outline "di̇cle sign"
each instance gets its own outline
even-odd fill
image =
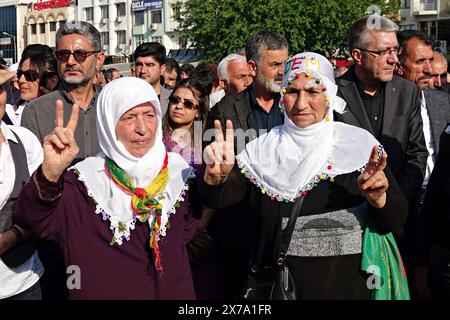
[[[33,10],[38,11],[47,9],[51,9],[65,7],[72,5],[77,5],[77,0],[53,0],[45,1],[39,0],[33,4]]]
[[[132,11],[139,11],[148,10],[161,9],[162,7],[162,0],[136,0],[132,2]]]

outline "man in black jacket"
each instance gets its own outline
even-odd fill
[[[284,63],[288,57],[288,44],[285,38],[278,33],[267,31],[262,31],[247,40],[245,49],[250,72],[254,83],[244,91],[236,94],[226,96],[212,108],[208,117],[206,129],[214,128],[214,120],[220,120],[224,129],[226,120],[231,120],[235,130],[237,154],[243,150],[246,143],[263,133],[270,131],[273,127],[283,124],[284,116],[280,110],[279,106],[281,83],[284,67]],[[224,277],[225,299],[236,299],[246,277],[250,261],[249,245],[251,221],[245,203],[239,203],[230,207],[218,210],[209,228],[209,232],[214,240],[219,252],[222,262]]]
[[[414,280],[412,283],[412,289],[423,298],[431,298],[430,292],[428,286],[428,279],[430,285],[433,299],[444,299],[448,301],[450,297],[450,188],[450,172],[449,168],[450,160],[450,122],[440,137],[440,149],[427,189],[424,202],[424,209],[419,221],[418,241],[416,243],[417,252],[415,258],[416,267]]]
[[[364,128],[373,134],[383,145],[388,155],[388,166],[397,180],[410,205],[414,205],[419,195],[424,177],[428,152],[425,145],[420,105],[420,92],[418,87],[413,83],[394,75],[394,70],[399,61],[397,56],[398,50],[398,44],[396,36],[397,25],[387,18],[379,16],[374,17],[366,16],[355,22],[351,28],[348,35],[349,49],[355,63],[346,74],[337,79],[338,93],[347,103],[347,111],[342,114],[336,114],[336,120]],[[398,230],[397,235],[400,240],[403,235],[403,230]],[[372,19],[376,19],[375,24],[371,23]],[[408,267],[410,261],[404,261]]]

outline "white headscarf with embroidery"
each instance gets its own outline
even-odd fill
[[[77,171],[80,179],[85,183],[88,193],[97,203],[96,213],[102,213],[104,221],[109,218],[114,235],[112,243],[122,244],[123,239],[129,240],[132,228],[134,229],[136,218],[131,207],[131,195],[126,193],[117,186],[108,175],[105,169],[105,157],[110,158],[134,180],[135,186],[144,188],[158,175],[164,162],[166,150],[162,140],[162,127],[160,102],[152,86],[144,80],[134,77],[123,77],[110,82],[102,90],[97,101],[97,129],[100,146],[102,150],[96,157],[90,157],[70,168]],[[115,128],[121,116],[129,110],[145,102],[149,102],[153,105],[158,122],[155,135],[155,142],[152,148],[142,157],[138,158],[130,154],[116,135]],[[159,235],[164,236],[169,219],[169,215],[175,211],[174,207],[177,201],[182,200],[187,181],[192,175],[192,169],[180,155],[170,152],[168,156],[168,167],[169,181],[163,193],[157,196],[162,205],[161,224]],[[149,225],[153,220],[149,219]]]
[[[369,159],[373,146],[380,144],[370,133],[363,129],[338,122],[333,121],[333,111],[343,113],[346,105],[345,101],[337,96],[337,87],[335,83],[333,69],[329,61],[324,57],[316,53],[306,52],[294,56],[286,61],[282,84],[280,107],[284,110],[284,100],[285,88],[300,74],[304,74],[322,85],[325,89],[326,105],[328,109],[324,118],[321,122],[312,124],[304,128],[297,127],[288,117],[285,112],[285,124],[274,128],[268,133],[263,135],[247,144],[245,149],[236,157],[241,171],[267,195],[279,201],[293,201],[303,193],[309,191],[321,180],[330,178],[332,182],[335,176],[352,172],[363,168]]]

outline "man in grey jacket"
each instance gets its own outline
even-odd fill
[[[24,111],[22,118],[21,125],[32,131],[42,143],[44,137],[50,133],[54,127],[55,104],[57,100],[62,100],[64,107],[64,119],[68,121],[74,102],[80,106],[80,114],[75,137],[76,141],[80,148],[77,161],[97,154],[100,150],[96,128],[96,99],[102,87],[94,85],[94,79],[98,70],[103,66],[105,57],[101,49],[101,35],[92,25],[86,22],[67,22],[59,28],[56,35],[56,55],[58,62],[58,71],[61,81],[59,89],[32,101]]]

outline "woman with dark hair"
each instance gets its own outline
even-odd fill
[[[168,110],[163,121],[163,141],[168,152],[175,152],[180,154],[193,168],[198,179],[203,178],[202,157],[202,143],[201,138],[209,107],[208,91],[202,83],[194,79],[183,79],[177,85],[169,98]],[[217,273],[218,263],[206,231],[207,226],[215,210],[195,205],[194,216],[197,220],[198,224],[196,233],[187,246],[190,260],[192,273],[197,299],[201,300],[222,299]],[[200,199],[192,198],[192,204],[200,203]]]
[[[9,117],[14,125],[20,125],[22,113],[28,102],[38,97],[54,90],[59,85],[59,79],[57,71],[57,62],[56,57],[51,48],[45,45],[35,44],[27,47],[24,51],[18,67],[17,76],[17,81],[20,93],[20,99],[13,105],[8,105],[6,111]]]
[[[169,99],[168,111],[163,120],[163,140],[166,146],[167,151],[171,151],[179,153],[185,160],[193,166],[196,173],[200,173],[201,167],[201,155],[202,151],[201,136],[209,107],[208,106],[208,93],[199,81],[184,79],[174,89]],[[198,134],[194,136],[195,122],[200,124]]]

